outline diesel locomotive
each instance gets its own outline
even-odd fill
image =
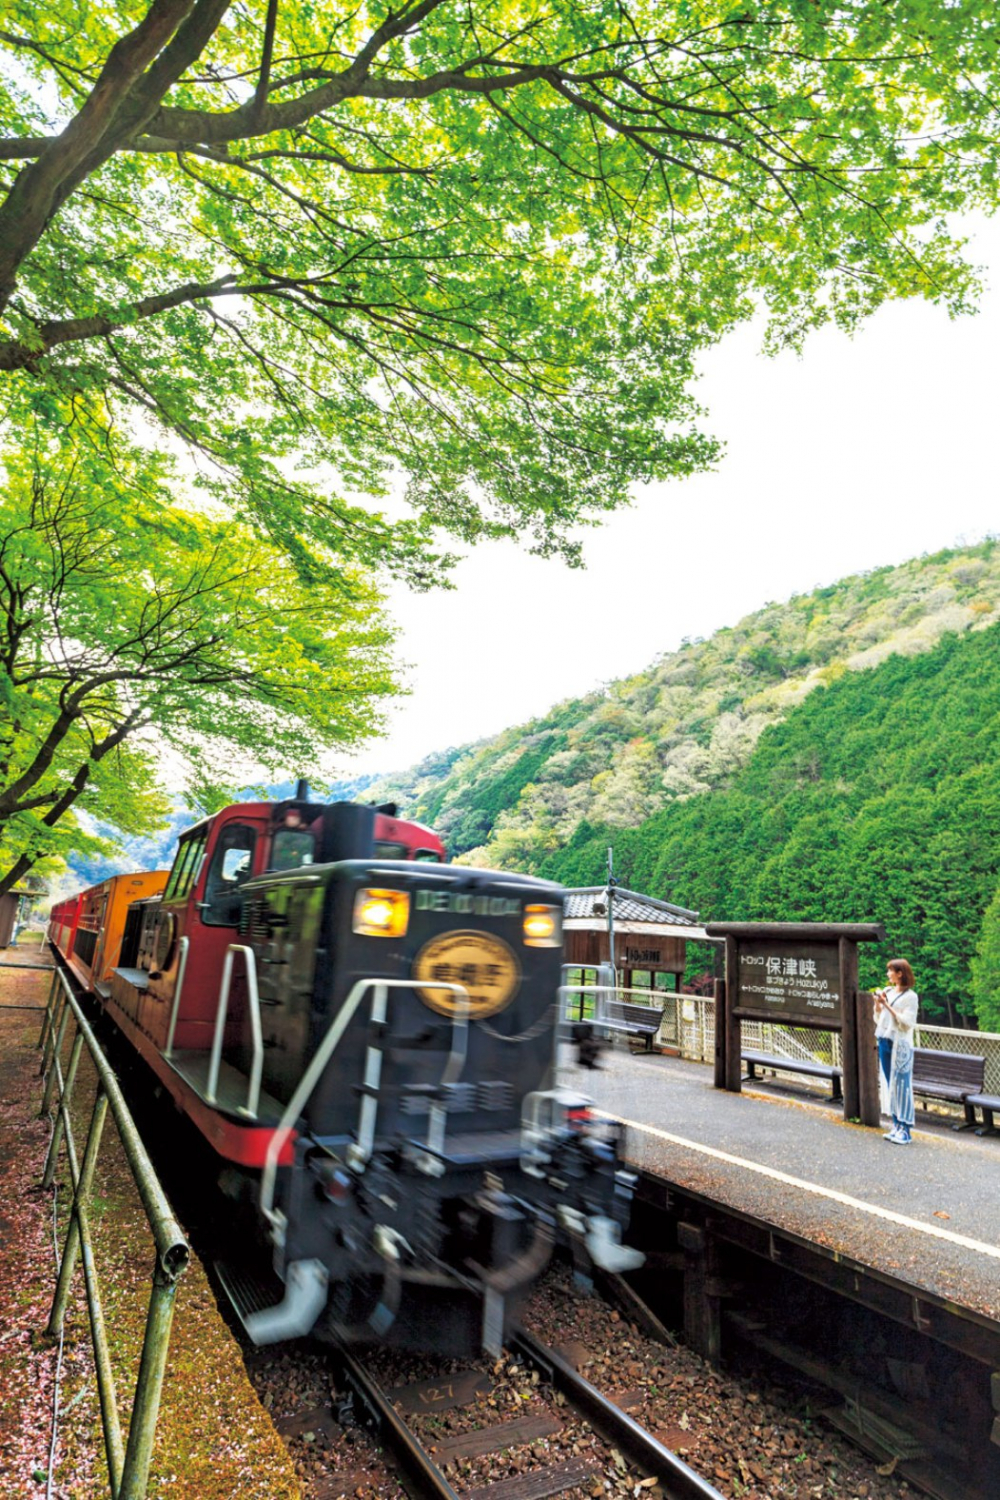
[[[633,1180],[618,1164],[616,1141],[591,1118],[586,1100],[555,1085],[560,1023],[562,889],[546,881],[448,864],[438,836],[385,807],[312,803],[302,785],[296,797],[277,804],[235,804],[186,832],[160,895],[137,894],[124,917],[117,960],[90,984],[104,1009],[212,1149],[236,1224],[241,1212],[268,1254],[267,1277],[230,1265],[221,1274],[253,1340],[261,1344],[312,1333],[439,1352],[498,1351],[517,1303],[560,1242],[571,1244],[578,1265],[621,1271],[642,1258],[622,1244]],[[89,893],[82,893],[75,926],[71,902],[53,911],[51,938],[71,965]]]

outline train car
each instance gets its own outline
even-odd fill
[[[83,892],[78,893],[55,904],[51,909],[48,926],[48,939],[57,950],[65,957],[71,951],[81,908]]]
[[[526,877],[447,865],[437,836],[384,810],[350,804],[316,805],[302,795],[281,804],[237,804],[185,833],[161,898],[135,905],[103,1004],[216,1154],[221,1182],[267,1246],[272,1280],[229,1274],[228,1287],[252,1337],[262,1343],[316,1332],[436,1351],[499,1350],[512,1311],[561,1238],[582,1258],[616,1271],[642,1259],[621,1244],[633,1179],[619,1169],[614,1143],[592,1122],[584,1101],[555,1087],[562,946],[562,888]]]
[[[54,906],[50,915],[49,938],[83,987],[107,998],[112,972],[118,964],[128,915],[132,904],[160,894],[166,885],[168,871],[123,874],[112,877]]]

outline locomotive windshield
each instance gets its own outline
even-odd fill
[[[166,901],[179,901],[186,898],[198,874],[208,838],[208,828],[203,824],[193,835],[181,840],[164,895]]]
[[[374,856],[378,859],[391,859],[410,860],[426,862],[442,862],[441,856],[437,851],[426,848],[414,849],[401,841],[383,840],[376,839],[374,845]]]
[[[274,835],[272,842],[269,869],[275,871],[282,871],[296,869],[314,863],[315,845],[313,834],[309,830],[298,828],[281,828]]]

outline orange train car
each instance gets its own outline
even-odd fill
[[[118,963],[128,910],[133,902],[159,895],[164,891],[169,871],[155,871],[125,874],[112,877],[54,906],[50,918],[49,937],[81,984],[106,999],[110,995],[110,975]]]

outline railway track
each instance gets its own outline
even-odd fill
[[[316,1408],[279,1427],[288,1437],[319,1430],[337,1447],[352,1429],[363,1428],[389,1458],[404,1492],[421,1500],[520,1500],[604,1494],[610,1478],[617,1493],[646,1494],[668,1500],[721,1500],[721,1493],[630,1416],[623,1401],[615,1402],[600,1392],[575,1367],[571,1357],[545,1346],[523,1331],[515,1335],[495,1369],[523,1388],[523,1412],[511,1420],[489,1420],[503,1414],[491,1400],[493,1381],[487,1368],[469,1367],[386,1390],[369,1364],[343,1348],[333,1352],[338,1397],[328,1408]],[[364,1475],[347,1469],[310,1488],[310,1500],[338,1500],[339,1496],[375,1492],[370,1468]],[[518,1454],[516,1471],[494,1477],[508,1468],[513,1453]],[[441,1419],[448,1411],[450,1431]]]

